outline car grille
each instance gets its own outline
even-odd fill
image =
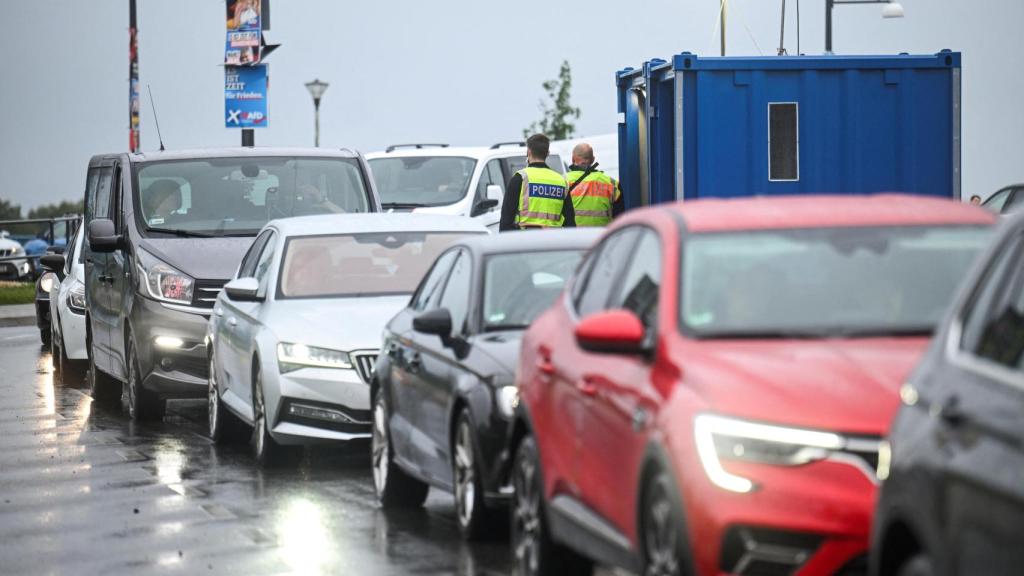
[[[223,287],[227,282],[226,280],[197,280],[195,286],[192,305],[198,308],[212,309],[220,292],[222,291]]]
[[[822,537],[812,534],[777,530],[748,526],[733,526],[727,530],[723,541],[720,564],[720,570],[742,576],[786,576],[796,573],[815,552],[822,542]]]
[[[6,257],[13,256],[14,254],[14,249],[12,248],[0,248],[0,257]]]
[[[379,351],[375,350],[362,351],[354,352],[350,354],[357,372],[364,383],[369,384],[373,377],[375,366]]]

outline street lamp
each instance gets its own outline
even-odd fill
[[[315,109],[315,146],[319,148],[320,136],[319,109],[322,96],[330,84],[323,82],[318,79],[305,83],[305,85],[312,97]]]
[[[825,27],[825,53],[832,54],[832,10],[835,5],[858,4],[885,4],[882,13],[882,18],[902,18],[904,15],[904,10],[901,2],[890,0],[826,0],[826,7],[825,14],[826,18]]]

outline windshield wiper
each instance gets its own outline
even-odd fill
[[[718,339],[830,339],[853,338],[874,338],[912,336],[927,336],[935,332],[933,328],[918,326],[913,327],[899,327],[887,328],[883,327],[849,328],[838,327],[815,329],[772,330],[730,331],[698,333],[697,338]]]
[[[529,326],[525,324],[488,324],[485,328],[485,332],[501,331],[512,330],[526,330]]]
[[[178,229],[155,228],[151,227],[146,230],[151,232],[155,232],[171,234],[180,237],[210,238],[215,236],[207,233]]]
[[[425,204],[419,203],[407,203],[391,202],[382,203],[382,208],[387,209],[412,209],[426,206]]]

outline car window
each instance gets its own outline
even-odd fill
[[[633,250],[618,293],[610,304],[610,308],[622,308],[630,311],[637,315],[648,329],[654,327],[656,321],[661,274],[661,250],[658,236],[654,231],[644,230]]]
[[[489,185],[498,185],[504,194],[504,185],[499,161],[497,159],[489,161],[482,171],[480,177],[477,187],[475,199],[475,203],[487,199],[486,190]]]
[[[618,232],[610,236],[603,241],[596,252],[596,257],[586,276],[581,278],[581,285],[574,302],[577,313],[581,318],[605,309],[616,280],[625,263],[629,261],[631,249],[635,242],[638,231],[634,226]]]
[[[97,183],[93,197],[94,201],[90,207],[90,219],[104,219],[109,218],[111,213],[110,208],[113,171],[113,167],[103,167],[98,169]]]
[[[85,211],[86,219],[91,221],[95,214],[96,196],[100,172],[100,168],[89,168],[87,178],[87,184],[85,196]]]
[[[527,159],[525,155],[517,156],[509,157],[505,159],[510,174],[513,174],[527,167]],[[550,154],[546,160],[546,164],[552,169],[564,175],[564,167],[561,158],[558,154]]]
[[[262,233],[252,244],[244,257],[240,266],[237,278],[246,278],[254,275],[257,262],[262,249],[267,240],[271,235],[273,231],[267,230]]]
[[[439,301],[442,288],[454,261],[458,254],[458,250],[451,250],[440,257],[434,265],[428,276],[424,279],[411,302],[410,306],[413,310],[420,311],[435,308]]]
[[[268,231],[270,233],[260,252],[260,256],[257,262],[253,276],[259,281],[259,289],[261,293],[265,293],[276,245],[274,235],[272,231]]]
[[[470,255],[462,249],[452,267],[451,273],[445,285],[444,292],[438,305],[442,308],[447,308],[451,314],[453,334],[464,333],[469,306],[472,265]]]
[[[373,159],[369,161],[382,203],[385,208],[411,208],[425,206],[443,206],[456,203],[463,199],[469,190],[471,178],[475,170],[476,160],[466,157],[442,156],[389,156]]]
[[[1024,188],[1018,188],[1013,191],[1013,193],[1003,207],[1002,212],[1004,214],[1014,213],[1020,211],[1024,206]]]
[[[987,199],[983,204],[984,207],[996,213],[1001,213],[1004,205],[1006,204],[1012,189],[1004,189]]]
[[[973,356],[1020,371],[1024,368],[1024,303],[1024,238],[1018,236],[1013,242],[1009,243],[986,273],[965,317],[964,328],[961,344],[962,349]]]
[[[559,250],[503,253],[487,257],[485,262],[482,310],[482,331],[525,329],[546,309],[552,304],[561,293],[566,281],[571,277],[584,253],[584,249],[565,249]]]

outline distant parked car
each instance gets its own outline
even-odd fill
[[[370,438],[370,396],[368,386],[379,351],[383,327],[404,305],[435,257],[458,239],[470,234],[487,234],[486,229],[468,218],[403,214],[313,216],[272,221],[264,228],[242,261],[237,274],[217,298],[208,327],[209,401],[209,434],[216,442],[238,437],[252,429],[253,454],[261,465],[288,462],[295,453],[290,446],[329,441],[343,441]]]
[[[924,359],[900,391],[903,405],[891,429],[881,471],[887,478],[880,493],[873,532],[872,574],[883,576],[1019,575],[1024,565],[1024,367],[1024,215],[1017,215],[1007,222],[970,277]]]
[[[1019,211],[1024,208],[1024,184],[1018,184],[1003,188],[988,198],[981,206],[997,214],[1004,215]]]
[[[0,260],[0,280],[16,281],[26,277],[30,274],[31,268],[28,259],[15,259],[11,260]],[[10,238],[10,234],[6,231],[0,231],[0,258],[15,257],[25,255],[25,251],[21,244]]]
[[[72,240],[71,249],[60,256],[43,258],[44,266],[52,265],[56,279],[50,291],[51,344],[52,360],[56,377],[63,382],[77,382],[83,378],[86,371],[88,355],[85,345],[85,307],[84,262],[82,255],[82,246],[84,242],[84,230],[80,228]]]
[[[884,435],[899,405],[898,390],[922,353],[970,264],[988,239],[994,216],[978,208],[946,200],[894,195],[785,197],[697,201],[638,210],[620,216],[583,262],[561,300],[538,318],[524,336],[517,369],[520,402],[515,434],[513,545],[518,574],[586,574],[592,561],[623,566],[642,574],[708,576],[722,574],[864,574],[877,481],[875,469]]]
[[[487,147],[464,147],[454,148],[441,144],[414,144],[390,146],[383,152],[367,154],[384,210],[409,211],[472,217],[496,233],[500,219],[500,208],[506,184],[516,172],[527,166],[525,142],[506,142]],[[565,173],[564,161],[556,152],[547,158],[548,165],[560,173]]]
[[[518,395],[514,386],[514,372],[522,331],[557,298],[586,250],[599,237],[599,230],[577,229],[463,239],[440,256],[410,302],[384,329],[384,347],[370,391],[374,399],[373,462],[376,493],[384,506],[421,505],[431,485],[455,494],[458,526],[465,538],[483,536],[496,505],[507,503],[511,493],[509,439]]]
[[[161,419],[169,398],[204,398],[208,389],[208,359],[205,341],[207,323],[218,295],[261,229],[272,219],[314,214],[378,212],[380,207],[366,163],[360,154],[348,150],[267,148],[232,148],[103,155],[91,159],[86,181],[85,224],[86,326],[93,394],[98,398],[119,398],[132,420]]]

